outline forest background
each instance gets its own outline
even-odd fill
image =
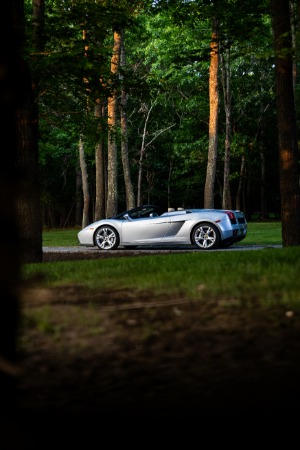
[[[39,79],[40,168],[41,176],[43,225],[47,227],[64,227],[89,223],[143,203],[152,203],[167,207],[204,207],[205,186],[209,162],[209,182],[213,184],[213,201],[207,207],[242,208],[250,220],[255,212],[263,219],[271,214],[278,218],[280,213],[275,105],[274,60],[270,15],[260,7],[249,10],[243,5],[239,15],[234,3],[218,11],[209,4],[200,6],[194,2],[175,2],[164,7],[138,2],[102,6],[94,2],[56,2],[45,2],[42,51],[31,61],[33,70]],[[219,53],[216,84],[212,87],[215,91],[209,97],[211,52]],[[215,142],[209,142],[210,103],[216,103],[218,127],[210,130]],[[31,9],[27,11],[28,35],[33,26],[41,26],[41,10],[35,12],[33,22]],[[216,162],[208,161],[209,145],[216,145]],[[229,186],[229,197],[224,201],[225,183]],[[211,25],[214,14],[220,16],[218,22]]]
[[[241,209],[246,213],[247,220],[277,218],[282,220],[283,245],[298,245],[300,241],[299,153],[298,148],[296,110],[298,92],[297,76],[298,2],[248,2],[174,1],[120,1],[16,0],[15,28],[22,44],[20,66],[22,81],[17,114],[17,150],[18,190],[17,209],[22,261],[28,262],[42,261],[42,229],[56,227],[85,226],[92,222],[144,203],[155,203],[162,207],[232,208]]]
[[[32,70],[39,82],[39,113],[42,223],[46,227],[64,227],[89,223],[143,203],[154,203],[163,206],[204,207],[206,182],[213,184],[213,199],[209,207],[239,208],[245,211],[249,220],[257,213],[259,218],[280,217],[278,161],[275,106],[274,61],[271,21],[269,10],[260,5],[225,2],[217,7],[210,2],[126,2],[62,1],[47,1],[42,12],[42,2],[34,2],[34,12],[29,0],[26,12],[27,35],[32,37],[32,29],[39,26],[40,51],[30,58]],[[212,52],[218,52],[216,92],[209,95]],[[213,102],[217,108],[214,129],[210,129],[214,141],[209,142],[210,113]],[[209,161],[209,147],[216,145],[215,162]],[[230,192],[224,200],[225,189]]]

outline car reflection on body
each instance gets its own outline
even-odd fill
[[[181,209],[175,210],[171,208],[167,212],[163,212],[156,205],[143,205],[129,210],[110,218],[97,221],[87,226],[78,233],[79,244],[83,246],[96,246],[101,250],[113,250],[121,246],[126,249],[131,249],[140,246],[171,246],[190,245],[200,250],[211,250],[229,246],[244,239],[247,234],[247,222],[243,212],[236,210],[200,209]]]

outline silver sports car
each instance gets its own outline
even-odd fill
[[[102,250],[112,250],[121,246],[130,249],[141,246],[165,245],[169,246],[190,245],[202,250],[210,250],[229,246],[244,239],[247,233],[247,222],[243,212],[236,210],[196,209],[176,210],[170,209],[166,212],[162,212],[156,205],[144,205],[119,214],[114,217],[97,221],[82,229],[78,234],[79,244],[83,246],[97,246]]]

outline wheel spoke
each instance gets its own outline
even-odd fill
[[[96,240],[100,248],[108,250],[112,248],[114,245],[116,241],[116,236],[113,230],[107,228],[103,228],[98,232]]]
[[[207,226],[203,227],[199,227],[199,228],[195,233],[195,244],[201,248],[206,249],[211,247],[215,244],[216,240],[216,234],[213,228]]]

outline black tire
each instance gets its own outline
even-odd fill
[[[224,242],[226,243],[221,242],[219,246],[221,248],[225,248],[223,249],[228,248],[231,246],[232,246],[232,242]]]
[[[94,239],[95,243],[100,250],[112,250],[116,249],[119,245],[120,240],[118,232],[112,227],[108,225],[106,225],[97,229],[95,233]]]
[[[192,242],[198,249],[205,250],[210,250],[215,249],[219,247],[220,240],[220,236],[219,231],[217,227],[210,223],[200,223],[193,229],[192,234]]]

